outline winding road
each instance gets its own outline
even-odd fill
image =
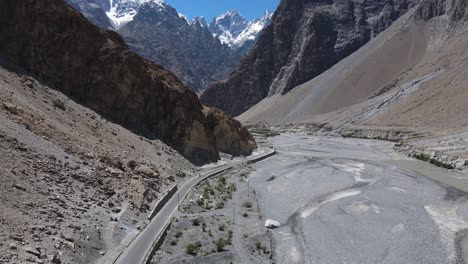
[[[264,149],[244,159],[243,159],[213,168],[209,168],[201,172],[200,171],[200,176],[192,176],[178,186],[178,190],[160,211],[129,245],[118,257],[114,262],[117,264],[134,264],[147,263],[153,250],[156,241],[161,235],[171,220],[179,205],[183,199],[194,186],[204,179],[221,173],[244,163],[252,163],[262,160],[275,154],[275,150],[271,149]]]

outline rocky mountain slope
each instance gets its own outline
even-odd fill
[[[425,0],[410,10],[388,29],[357,51],[322,74],[282,95],[275,95],[265,99],[239,117],[243,121],[249,123],[266,122],[272,125],[282,125],[322,133],[361,137],[381,138],[395,140],[404,140],[408,145],[408,152],[416,150],[434,158],[439,157],[441,162],[451,162],[454,167],[465,164],[459,160],[468,160],[468,146],[466,114],[464,109],[468,100],[468,3],[463,0],[449,0],[445,1]]]
[[[235,116],[240,114],[264,98],[276,94],[285,94],[294,87],[307,81],[323,72],[342,59],[354,52],[387,27],[410,8],[415,0],[400,0],[392,1],[386,0],[366,1],[344,0],[325,1],[287,0],[281,2],[272,19],[272,24],[263,31],[256,44],[247,56],[243,58],[227,80],[218,82],[210,87],[202,94],[201,99],[205,104],[218,107]]]
[[[158,200],[175,184],[180,182],[196,168],[174,150],[159,140],[149,140],[105,119],[97,113],[78,104],[65,95],[48,87],[15,65],[0,59],[0,182],[0,228],[2,235],[0,246],[0,263],[112,263],[116,256],[138,232],[148,223],[147,216]]]
[[[102,114],[107,118],[148,137],[161,139],[196,164],[217,160],[221,151],[234,154],[249,154],[255,147],[255,142],[246,130],[237,121],[224,117],[222,113],[210,110],[201,105],[195,93],[189,90],[171,73],[161,67],[143,59],[129,50],[119,35],[114,32],[99,29],[62,1],[49,0],[39,1],[9,1],[0,2],[2,13],[0,31],[0,53],[49,85],[65,93],[78,102]]]
[[[138,14],[128,23],[117,31],[134,51],[146,58],[164,66],[176,75],[189,87],[195,91],[200,91],[204,89],[211,83],[226,77],[239,59],[240,55],[226,45],[224,45],[216,38],[211,33],[208,28],[198,21],[190,23],[184,18],[180,16],[175,9],[168,5],[164,4],[147,3],[140,6]]]
[[[196,18],[190,21],[183,15],[178,13],[173,7],[161,0],[65,0],[73,7],[92,22],[102,28],[107,29],[112,28],[122,35],[131,48],[140,55],[170,70],[190,88],[199,93],[212,83],[227,77],[241,57],[250,50],[262,29],[270,23],[271,13],[266,12],[262,18],[250,21],[243,17],[237,12],[231,12],[218,16],[209,26],[203,18]]]

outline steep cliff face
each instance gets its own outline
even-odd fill
[[[467,12],[468,5],[467,1],[461,0],[426,0],[421,2],[417,9],[415,13],[415,18],[421,20],[426,21],[432,18],[440,16],[445,15],[451,20],[454,21],[467,20],[468,10]]]
[[[371,1],[341,0],[283,0],[280,4],[272,19],[272,24],[264,30],[254,47],[250,52],[236,67],[228,79],[214,84],[202,94],[201,99],[204,104],[221,108],[231,115],[238,115],[269,95],[286,93],[296,86],[305,82],[318,75],[362,46],[378,33],[385,29],[411,6],[417,0],[375,0]]]
[[[255,148],[255,143],[251,136],[237,123],[233,123],[243,136],[237,135],[243,144],[238,145],[239,149],[226,149],[224,145],[218,146],[217,142],[229,141],[228,137],[232,132],[214,133],[210,116],[206,117],[195,93],[189,90],[171,73],[161,67],[143,59],[129,50],[119,35],[114,32],[102,30],[92,24],[61,0],[27,0],[23,1],[5,0],[0,3],[0,53],[38,77],[49,85],[66,93],[82,104],[95,110],[112,120],[150,137],[158,137],[172,146],[193,162],[199,164],[204,162],[217,160],[219,149],[229,153],[248,154]],[[220,112],[220,120],[227,118]]]

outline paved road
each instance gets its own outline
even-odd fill
[[[249,178],[252,185],[256,190],[261,211],[265,218],[279,221],[283,226],[272,231],[275,242],[275,263],[349,263],[370,264],[381,263],[390,264],[411,263],[432,264],[455,263],[463,263],[463,252],[460,241],[468,229],[468,205],[466,193],[443,183],[433,181],[457,182],[462,189],[468,183],[468,179],[425,163],[408,158],[395,152],[391,143],[366,140],[317,137],[294,135],[282,135],[271,139],[278,155],[253,165],[254,170]]]
[[[145,263],[149,253],[152,249],[155,240],[161,233],[174,214],[183,198],[186,196],[190,189],[200,181],[207,177],[214,175],[238,165],[244,162],[251,162],[273,154],[275,150],[268,149],[248,157],[244,160],[238,161],[224,165],[201,172],[201,177],[193,176],[180,185],[178,190],[168,202],[146,227],[117,259],[114,263],[121,264],[132,264]]]

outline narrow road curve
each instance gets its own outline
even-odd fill
[[[201,181],[212,176],[223,172],[243,163],[252,163],[266,158],[275,154],[275,150],[269,149],[264,152],[259,154],[249,156],[244,160],[231,163],[214,168],[207,169],[207,171],[201,172],[201,177],[195,176],[191,177],[180,185],[178,190],[155,217],[151,221],[146,227],[117,258],[113,263],[120,264],[128,264],[147,263],[149,260],[149,254],[153,249],[156,239],[160,237],[166,226],[169,223],[181,202],[191,189],[193,187]]]

